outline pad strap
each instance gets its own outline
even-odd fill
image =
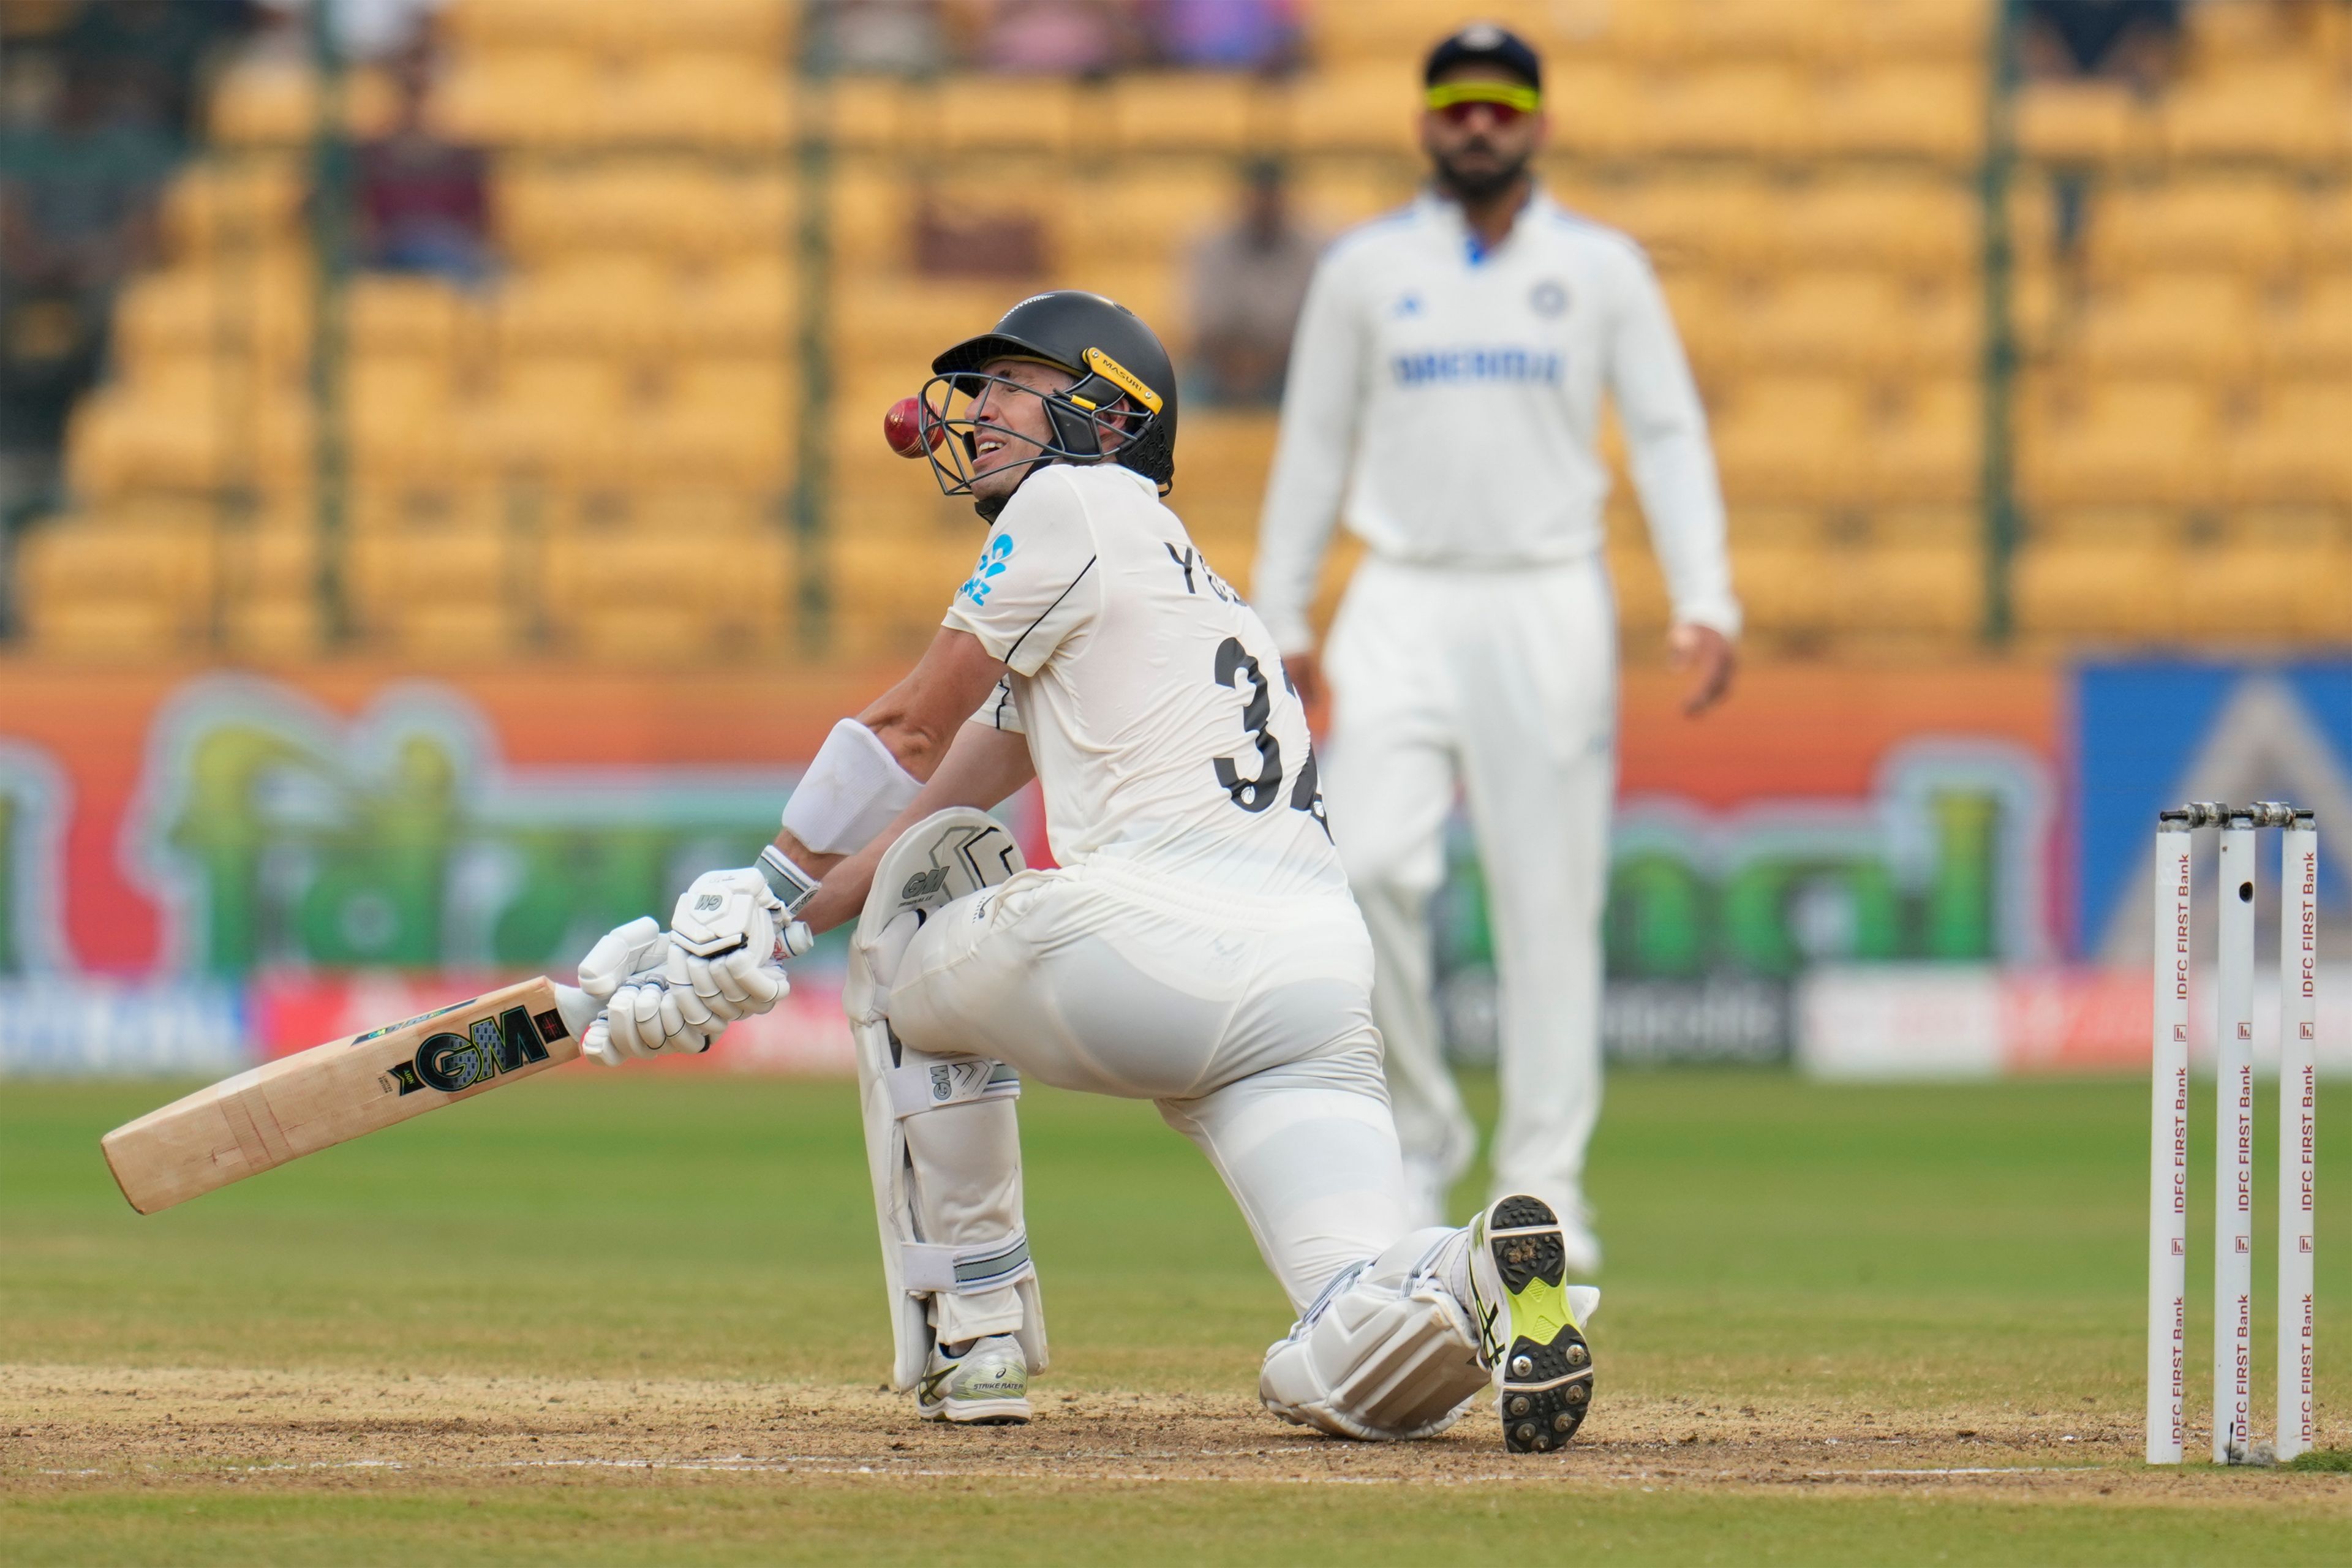
[[[961,1058],[905,1064],[890,1070],[887,1080],[895,1117],[899,1118],[982,1100],[1018,1099],[1022,1086],[1017,1070],[1008,1064],[988,1058]]]
[[[910,1293],[946,1291],[961,1294],[972,1294],[1011,1285],[1034,1275],[1025,1232],[1016,1232],[1000,1241],[975,1245],[902,1243],[902,1287]]]

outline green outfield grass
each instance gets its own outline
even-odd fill
[[[851,1095],[845,1086],[572,1073],[395,1129],[151,1218],[128,1211],[97,1154],[98,1133],[169,1097],[167,1086],[0,1083],[0,1318],[9,1363],[614,1378],[720,1378],[872,1386],[887,1359],[876,1250]],[[1987,1421],[2072,1417],[2121,1478],[2116,1435],[2137,1433],[2144,1282],[2146,1089],[2132,1081],[1832,1089],[1771,1074],[1620,1075],[1601,1127],[1591,1183],[1612,1254],[1597,1334],[1608,1397],[1688,1400],[1696,1407],[1831,1407],[1863,1429],[1924,1413],[1981,1411]],[[873,1489],[836,1478],[691,1476],[632,1485],[225,1486],[189,1473],[67,1484],[31,1474],[0,1445],[0,1562],[722,1562],[928,1556],[939,1562],[1313,1561],[1344,1539],[1350,1561],[1412,1561],[1479,1542],[1517,1560],[1535,1542],[1621,1563],[1679,1562],[2343,1562],[2352,1547],[2352,1477],[2296,1475],[2293,1493],[2154,1500],[1859,1490],[1837,1495],[1537,1484],[1481,1488],[999,1483],[982,1489]],[[1246,1394],[1259,1353],[1289,1316],[1211,1173],[1149,1108],[1032,1089],[1023,1103],[1033,1241],[1048,1281],[1059,1388]],[[2323,1158],[2321,1407],[2338,1431],[2352,1403],[2352,1215]]]

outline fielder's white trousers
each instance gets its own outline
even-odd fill
[[[1166,1121],[1201,1147],[1237,1202],[1263,1257],[1298,1311],[1340,1270],[1380,1253],[1407,1231],[1400,1161],[1370,1012],[1372,954],[1357,909],[1344,894],[1276,900],[1229,894],[1112,866],[1023,873],[940,909],[916,935],[893,973],[885,1008],[893,1032],[917,1052],[993,1057],[1053,1087],[1153,1100]],[[929,1239],[952,1243],[1000,1235],[1016,1217],[989,1183],[953,1199],[954,1172],[920,1165],[955,1158],[949,1147],[929,1154],[910,1136],[920,1118],[909,1118],[910,1143],[924,1189],[942,1195]],[[938,1300],[935,1327],[943,1341],[1006,1331],[1021,1320],[1010,1288]]]
[[[1492,1153],[1493,1194],[1532,1193],[1566,1216],[1582,1211],[1581,1170],[1601,1096],[1599,1016],[1608,825],[1614,782],[1615,637],[1612,593],[1599,559],[1549,567],[1478,570],[1408,566],[1370,559],[1354,575],[1327,644],[1325,665],[1334,700],[1323,775],[1330,824],[1377,955],[1372,1012],[1386,1046],[1386,1071],[1403,1153],[1421,1190],[1443,1194],[1472,1161],[1476,1134],[1440,1053],[1427,902],[1444,873],[1442,834],[1459,784],[1480,850],[1499,984],[1500,1120]],[[1415,1224],[1436,1224],[1444,1216],[1421,1210]]]

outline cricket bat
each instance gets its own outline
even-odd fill
[[[272,1061],[189,1095],[105,1134],[100,1144],[113,1175],[134,1210],[149,1215],[299,1157],[569,1062],[580,1055],[580,1044],[560,1012],[553,984],[543,976]]]

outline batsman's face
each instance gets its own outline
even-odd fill
[[[982,500],[1008,498],[1040,456],[1041,448],[1054,439],[1044,395],[1071,387],[1076,379],[1063,370],[1028,361],[997,360],[981,366],[982,374],[1016,384],[1024,391],[989,382],[971,408],[971,494]]]
[[[1475,103],[1458,104],[1449,110],[1423,110],[1421,121],[1421,142],[1445,185],[1472,197],[1497,194],[1512,183],[1544,142],[1549,121],[1542,112],[1524,113],[1501,104]],[[1435,85],[1491,81],[1514,88],[1525,86],[1516,76],[1484,66],[1468,64],[1443,74]]]

